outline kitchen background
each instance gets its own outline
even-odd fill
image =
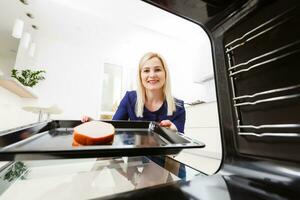
[[[185,151],[188,155],[183,155],[181,159],[194,160],[193,156],[201,155],[219,161],[221,157],[221,147],[212,63],[211,46],[208,36],[200,26],[154,7],[144,2],[135,0],[130,1],[112,0],[103,1],[91,0],[86,1],[76,0],[0,0],[0,7],[0,87],[0,132],[9,129],[37,122],[39,112],[46,113],[41,120],[47,119],[47,112],[51,119],[79,119],[84,115],[89,115],[95,119],[99,119],[112,115],[118,103],[127,90],[135,90],[136,72],[140,57],[147,51],[160,52],[165,58],[170,68],[172,89],[174,96],[188,103],[194,103],[198,101],[207,102],[196,105],[186,105],[187,115],[186,134],[206,143],[206,148],[198,151]],[[45,79],[32,88],[22,86],[16,79],[10,78],[12,69],[29,69],[36,70],[46,70]],[[218,165],[208,166],[210,174],[217,169]],[[197,167],[201,168],[210,162],[196,162]],[[21,97],[20,90],[28,97]]]

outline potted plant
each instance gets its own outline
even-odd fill
[[[44,75],[42,74],[47,72],[44,70],[38,70],[36,71],[28,69],[23,70],[19,71],[19,70],[14,69],[13,68],[11,77],[15,78],[21,83],[25,86],[33,87],[34,86],[40,81],[45,79]]]

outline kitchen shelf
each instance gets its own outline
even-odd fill
[[[0,76],[0,86],[19,96],[23,98],[32,98],[37,99],[38,97],[30,90],[32,89],[24,86],[16,80],[15,79],[10,77]]]

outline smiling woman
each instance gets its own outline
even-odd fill
[[[184,132],[185,116],[185,110],[183,101],[176,99],[172,96],[170,82],[170,77],[167,65],[162,56],[157,53],[150,52],[145,54],[141,59],[139,65],[137,85],[137,91],[127,92],[113,118],[115,120],[140,120],[160,122],[160,125],[182,133]]]

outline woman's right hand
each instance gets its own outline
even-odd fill
[[[81,122],[86,123],[84,122],[88,122],[92,120],[92,118],[88,116],[84,116],[81,118]]]

